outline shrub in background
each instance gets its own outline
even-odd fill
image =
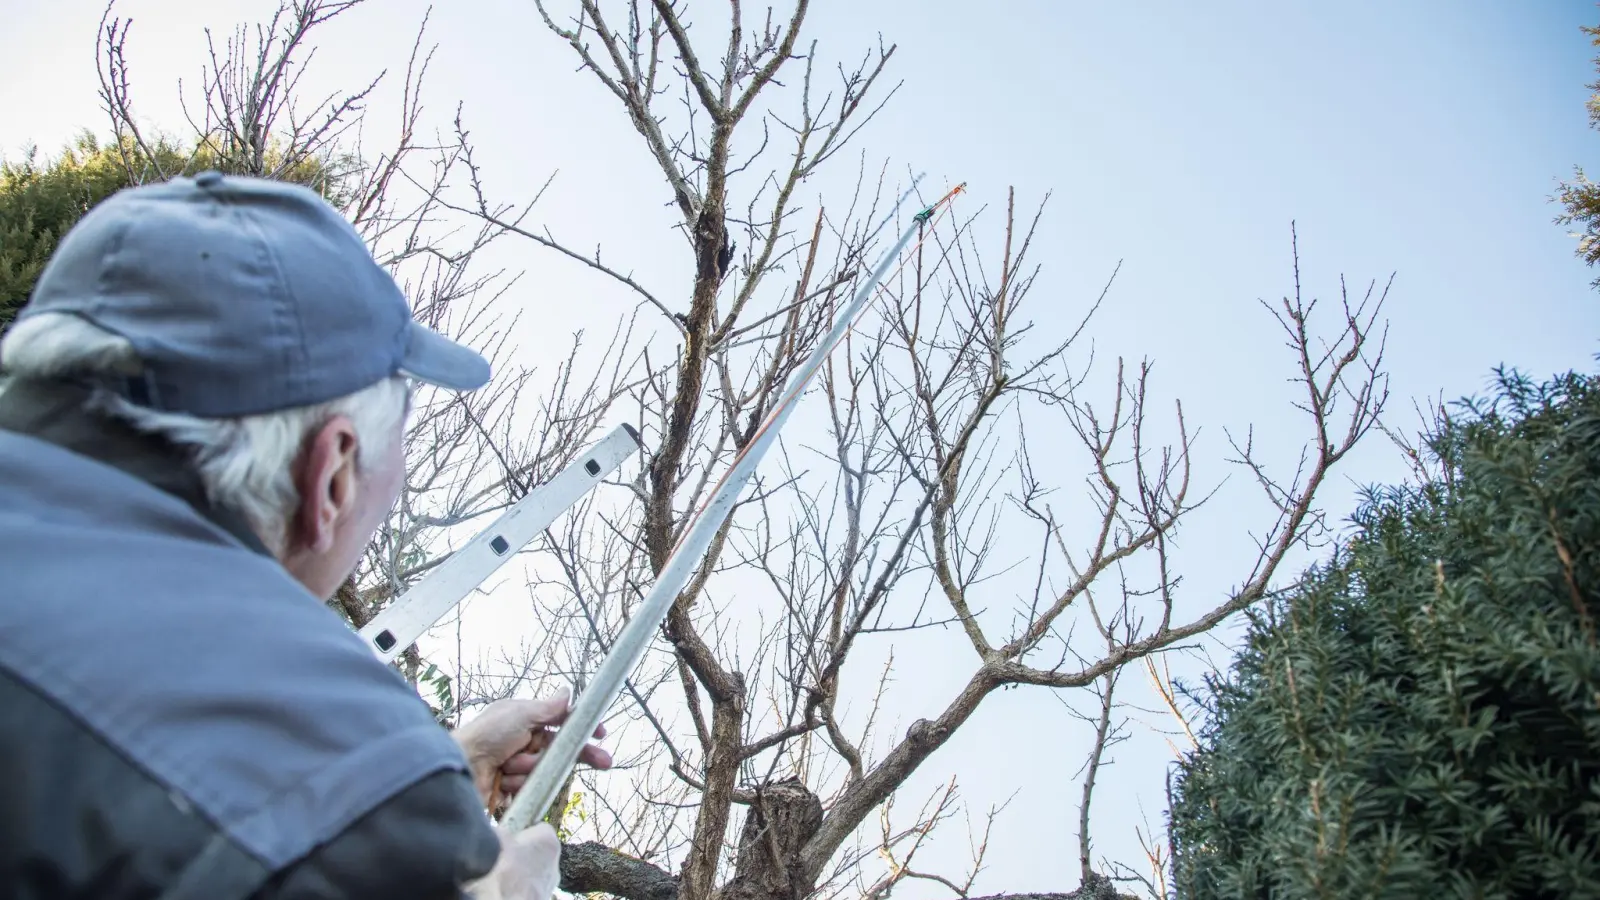
[[[1309,572],[1300,586],[1253,614],[1245,647],[1226,676],[1210,680],[1204,695],[1210,718],[1196,749],[1175,772],[1169,821],[1175,890],[1183,898],[1600,898],[1600,659],[1594,617],[1600,610],[1600,379],[1573,373],[1543,385],[1500,371],[1490,401],[1464,403],[1426,442],[1437,476],[1418,486],[1370,490],[1355,518],[1355,532],[1328,563]]]

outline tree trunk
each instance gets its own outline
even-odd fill
[[[799,900],[811,893],[813,885],[805,883],[800,860],[801,851],[823,822],[823,808],[819,799],[797,779],[787,779],[758,788],[755,803],[750,807],[740,836],[734,876],[717,894],[718,900]]]

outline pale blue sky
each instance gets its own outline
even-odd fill
[[[1398,271],[1388,308],[1393,409],[1407,426],[1410,397],[1476,392],[1502,361],[1539,375],[1591,364],[1596,347],[1597,300],[1547,197],[1575,163],[1600,163],[1600,136],[1587,128],[1584,85],[1595,78],[1581,24],[1600,23],[1600,8],[1579,0],[1516,2],[1175,3],[1003,2],[984,7],[955,0],[817,0],[809,28],[827,58],[853,58],[883,38],[900,46],[889,76],[906,84],[858,145],[870,163],[925,170],[934,184],[969,182],[968,206],[1002,207],[1010,184],[1025,209],[1053,190],[1034,259],[1046,265],[1033,300],[1041,331],[1068,326],[1122,258],[1123,270],[1094,332],[1100,352],[1155,357],[1160,396],[1182,396],[1191,421],[1208,429],[1199,454],[1221,458],[1221,429],[1255,422],[1268,445],[1289,449],[1299,433],[1282,384],[1287,360],[1274,324],[1258,304],[1290,289],[1289,220],[1298,220],[1307,292],[1330,298],[1343,272],[1355,288]],[[539,222],[581,247],[604,241],[608,258],[625,259],[666,296],[681,294],[685,269],[660,188],[639,140],[605,94],[540,25],[528,0],[458,0],[435,9],[432,38],[442,43],[428,94],[440,118],[461,98],[487,173],[508,198],[525,197],[559,169]],[[965,795],[978,810],[1025,787],[999,823],[981,891],[1066,889],[1076,884],[1073,834],[1082,730],[1045,697],[1020,691],[1000,694],[925,771],[928,786],[959,771]],[[28,140],[52,149],[84,124],[100,127],[91,50],[100,2],[0,0],[0,150],[13,154]],[[224,29],[271,3],[123,0],[118,10],[136,19],[131,54],[147,117],[176,128],[175,81],[199,72],[202,24]],[[416,0],[385,0],[328,30],[313,70],[315,85],[351,84],[401,64],[424,5]],[[1149,735],[1118,750],[1118,764],[1101,782],[1100,849],[1132,864],[1138,799],[1158,823],[1164,744]],[[538,316],[544,336],[604,323],[611,287],[520,244],[512,261],[530,272],[517,300]],[[1239,518],[1222,509],[1208,530],[1190,535],[1192,592],[1221,591],[1236,580]],[[1333,513],[1347,512],[1353,483],[1396,477],[1400,467],[1379,438],[1353,460],[1326,499]],[[904,723],[945,702],[938,663],[924,662],[929,706],[905,700]],[[849,153],[819,189],[851,179]],[[387,125],[392,110],[379,99],[373,124]],[[721,15],[722,4],[699,2],[706,15]],[[918,886],[904,897],[941,896]]]

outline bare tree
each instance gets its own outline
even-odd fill
[[[882,897],[912,877],[970,895],[987,841],[975,832],[970,866],[950,873],[918,862],[927,834],[960,808],[954,780],[907,819],[897,795],[996,690],[1024,685],[1043,692],[1107,686],[1120,669],[1207,631],[1276,588],[1286,558],[1325,535],[1316,495],[1336,465],[1370,430],[1386,399],[1378,318],[1384,294],[1345,299],[1325,340],[1299,287],[1272,312],[1283,327],[1308,435],[1298,466],[1285,478],[1243,438],[1233,457],[1272,503],[1251,563],[1225,598],[1184,596],[1170,553],[1177,532],[1209,495],[1190,486],[1192,436],[1179,405],[1167,419],[1147,402],[1151,364],[1117,365],[1097,403],[1080,345],[1097,299],[1074,327],[1046,332],[1028,320],[1037,269],[1029,256],[1041,212],[1021,216],[1010,194],[998,224],[983,226],[982,211],[925,221],[916,243],[806,401],[807,410],[718,536],[614,714],[632,749],[613,774],[579,777],[573,793],[585,816],[563,858],[563,889],[644,898]],[[816,46],[801,40],[809,3],[748,23],[737,0],[712,36],[697,41],[683,1],[537,0],[541,18],[634,126],[694,264],[692,284],[675,295],[564,241],[523,207],[494,201],[488,176],[470,161],[472,197],[451,207],[613,279],[677,351],[617,375],[649,455],[627,502],[594,508],[552,531],[533,565],[540,641],[528,654],[470,673],[477,686],[566,678],[579,687],[672,551],[686,521],[754,431],[878,248],[870,225],[884,214],[893,179],[861,167],[854,196],[807,206],[813,177],[845,148],[893,91],[879,88],[895,48],[879,46],[825,91]],[[896,644],[928,629],[946,629],[971,651],[964,684],[901,734],[884,733],[880,712],[905,700],[887,686]],[[1077,647],[1072,628],[1086,618],[1100,625],[1101,647]],[[1076,448],[1031,449],[1056,433],[1076,438]],[[1064,502],[1056,496],[1081,473],[1088,489]]]
[[[1298,287],[1273,313],[1283,325],[1310,435],[1296,471],[1285,480],[1242,440],[1234,457],[1272,503],[1251,567],[1218,602],[1182,596],[1169,552],[1179,528],[1206,499],[1190,489],[1191,437],[1180,406],[1164,425],[1146,400],[1152,367],[1118,364],[1099,404],[1090,400],[1091,361],[1078,351],[1098,298],[1074,327],[1046,332],[1028,320],[1037,269],[1029,254],[1042,209],[1026,217],[1010,195],[999,223],[986,225],[982,210],[932,218],[806,402],[808,408],[719,535],[615,713],[629,751],[615,773],[577,778],[554,817],[589,840],[568,840],[562,887],[631,898],[747,898],[889,894],[911,878],[969,897],[983,869],[994,808],[971,833],[971,858],[955,871],[925,860],[928,835],[963,811],[954,777],[907,816],[899,795],[993,692],[1022,685],[1044,692],[1105,686],[1102,734],[1109,734],[1109,688],[1122,666],[1175,648],[1268,593],[1288,556],[1323,533],[1315,497],[1331,471],[1373,424],[1384,402],[1381,339],[1371,342],[1383,296],[1348,299],[1325,342]],[[808,208],[810,187],[894,91],[879,87],[895,48],[878,46],[825,92],[815,45],[800,42],[809,3],[749,25],[735,0],[714,54],[695,40],[682,2],[629,0],[609,15],[596,0],[538,12],[634,124],[695,264],[686,297],[652,286],[532,222],[537,198],[517,207],[494,200],[458,112],[445,136],[423,137],[422,83],[429,59],[420,32],[407,66],[393,146],[371,155],[360,146],[366,105],[383,78],[302,108],[296,104],[316,28],[362,3],[296,0],[266,24],[214,45],[190,111],[192,163],[314,182],[341,206],[404,285],[421,319],[486,351],[497,365],[494,387],[468,398],[424,394],[408,433],[408,486],[398,507],[335,605],[357,626],[448,554],[448,537],[511,502],[571,460],[605,420],[627,414],[645,436],[649,459],[623,492],[589,498],[529,555],[538,626],[522,652],[473,663],[457,649],[454,678],[438,677],[414,647],[400,665],[432,688],[442,717],[561,678],[580,688],[680,538],[684,523],[756,428],[873,257],[892,179],[861,166],[853,196]],[[595,351],[582,340],[548,373],[507,366],[511,322],[495,314],[516,277],[478,265],[479,251],[505,236],[522,237],[612,279],[638,302]],[[886,707],[907,702],[889,685],[898,643],[945,631],[972,651],[964,684],[901,734],[883,728]],[[131,178],[172,175],[133,112],[124,47],[128,26],[108,14],[101,41],[103,96]],[[676,346],[667,360],[634,343],[641,315],[645,340],[663,335]],[[1102,645],[1077,647],[1072,628],[1092,620]],[[1031,448],[1061,433],[1077,442],[1042,455]],[[1063,504],[1055,497],[1081,473],[1088,489]]]

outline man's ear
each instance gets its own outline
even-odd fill
[[[335,416],[317,430],[303,447],[301,462],[295,479],[300,498],[298,537],[303,549],[323,554],[332,548],[338,523],[351,513],[356,501],[358,439],[353,425],[346,416]]]

